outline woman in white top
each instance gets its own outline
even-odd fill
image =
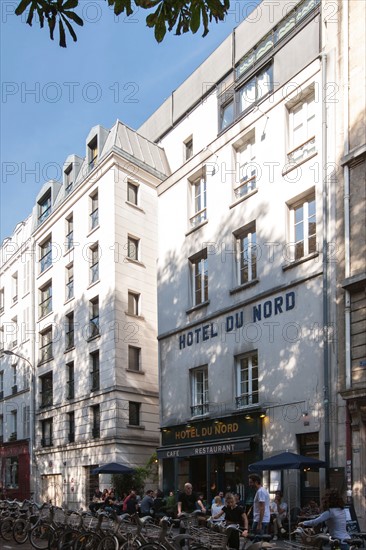
[[[341,550],[349,550],[349,545],[346,541],[350,538],[346,528],[346,512],[344,508],[344,503],[338,491],[334,489],[326,492],[323,501],[323,512],[316,518],[299,523],[300,526],[309,527],[317,525],[325,521],[330,535],[340,541],[340,546]]]

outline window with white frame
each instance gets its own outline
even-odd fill
[[[99,204],[98,189],[91,194],[89,198],[90,200],[90,216],[89,214],[90,220],[89,225],[90,231],[99,225]]]
[[[243,146],[237,149],[235,153],[236,161],[236,176],[234,190],[235,198],[238,199],[244,196],[256,188],[257,169],[257,165],[255,161],[256,156],[255,149],[255,139],[254,136],[245,142]]]
[[[128,291],[128,308],[127,312],[131,315],[136,315],[137,317],[140,313],[140,294],[132,291]]]
[[[19,468],[18,457],[6,457],[4,461],[5,463],[5,472],[4,470],[5,478],[5,485],[7,488],[16,489],[19,487],[19,480],[18,476]]]
[[[48,327],[40,333],[40,346],[39,353],[40,357],[39,358],[41,363],[49,360],[53,358],[52,343],[52,326]]]
[[[241,285],[251,282],[257,278],[257,256],[256,233],[256,223],[254,222],[236,231],[234,234],[236,245],[236,255],[237,277],[238,284]]]
[[[299,163],[316,152],[316,107],[314,90],[311,90],[301,102],[297,102],[295,105],[289,106],[289,151],[287,155],[289,163]]]
[[[12,276],[12,302],[14,303],[18,301],[18,272],[15,272]]]
[[[39,319],[47,315],[52,312],[52,281],[49,281],[39,289]]]
[[[52,239],[51,235],[47,237],[47,238],[43,243],[39,245],[39,259],[40,273],[41,273],[46,270],[46,269],[52,265]]]
[[[74,362],[72,361],[66,365],[67,385],[67,399],[73,399],[75,396],[75,381]]]
[[[192,298],[193,306],[199,305],[208,301],[208,271],[207,248],[189,259],[191,274]]]
[[[73,183],[73,178],[72,163],[64,172],[65,193],[67,195],[72,191]]]
[[[97,242],[90,247],[90,252],[89,256],[90,260],[90,270],[89,281],[91,285],[99,280],[99,246]]]
[[[141,349],[140,347],[132,346],[128,346],[128,369],[131,370],[136,371],[140,371],[141,355]]]
[[[12,394],[16,394],[18,392],[17,375],[17,363],[16,363],[12,365]]]
[[[88,158],[89,168],[92,169],[94,168],[97,162],[98,158],[98,139],[96,135],[89,143],[88,146]]]
[[[184,148],[184,161],[186,161],[190,159],[193,155],[193,136],[191,136],[185,140],[183,144]]]
[[[65,246],[66,244],[66,250],[70,250],[72,249],[74,245],[73,224],[73,214],[71,213],[66,219],[66,241]]]
[[[197,368],[195,368],[190,371],[191,381],[191,391],[192,399],[191,412],[192,416],[202,415],[209,412],[209,400],[208,377],[208,369],[207,365]]]
[[[269,64],[264,67],[260,68],[256,73],[248,78],[243,77],[237,81],[236,85],[227,90],[225,90],[218,99],[219,101],[219,131],[222,131],[245,112],[260,102],[267,95],[273,91],[273,65]]]
[[[71,312],[66,315],[65,324],[65,349],[68,350],[74,347],[74,343],[75,337],[74,339],[75,331],[74,316],[74,312]]]
[[[99,335],[100,331],[99,312],[99,298],[97,295],[96,297],[91,300],[90,299],[89,306],[90,311],[89,328],[89,338],[92,338]]]
[[[73,267],[73,263],[72,263],[64,269],[66,269],[66,297],[65,295],[66,302],[74,297],[74,284]]]
[[[51,213],[51,189],[49,189],[45,194],[38,202],[38,223],[41,224]]]
[[[10,426],[10,433],[9,440],[17,440],[18,436],[17,437],[18,432],[17,429],[17,425],[18,419],[17,410],[16,410],[11,411],[10,419],[11,417]]]
[[[100,364],[99,351],[96,351],[90,354],[91,368],[91,391],[96,391],[100,389]]]
[[[10,347],[13,348],[18,345],[18,328],[19,330],[18,323],[18,319],[16,315],[11,321],[12,321],[12,325],[11,327],[12,331],[12,335],[11,337],[12,339],[10,343]]]
[[[1,288],[0,291],[0,312],[1,314],[4,310],[5,304],[5,295],[4,288]]]
[[[40,377],[41,397],[40,407],[44,408],[53,405],[53,375],[52,370],[46,374]]]
[[[203,173],[197,178],[189,182],[191,195],[191,209],[190,224],[192,228],[196,227],[207,219],[207,192],[206,177],[206,173]]]
[[[236,358],[236,372],[237,388],[236,405],[238,408],[259,404],[259,389],[258,366],[258,356],[257,351],[253,353],[244,355]]]
[[[127,185],[127,201],[131,203],[131,204],[138,205],[138,195],[139,187],[136,183],[128,182]]]
[[[268,65],[247,81],[240,87],[237,93],[239,104],[239,111],[240,113],[244,112],[254,104],[258,103],[263,98],[270,92],[272,91],[273,85],[273,69],[272,65]]]
[[[316,234],[316,205],[315,194],[311,193],[310,195],[293,203],[289,207],[290,225],[290,244],[293,245],[291,252],[293,261],[299,260],[317,251]]]
[[[136,238],[131,236],[128,236],[127,247],[127,254],[128,258],[132,260],[139,261],[139,239]]]
[[[41,421],[41,431],[42,435],[41,444],[42,447],[48,447],[53,445],[53,418],[49,418]]]
[[[25,439],[30,437],[30,405],[25,405],[22,410],[23,420],[23,438],[25,438]]]

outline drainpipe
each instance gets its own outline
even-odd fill
[[[343,17],[342,24],[343,48],[342,56],[343,62],[343,123],[344,145],[343,155],[346,156],[349,152],[349,81],[349,7],[348,2],[342,2],[342,13]],[[343,166],[344,194],[344,250],[345,278],[350,277],[351,270],[350,267],[350,173],[348,163]],[[351,298],[349,290],[345,289],[344,299],[345,343],[345,386],[346,390],[351,389],[352,385],[351,346]],[[352,428],[351,415],[346,401],[346,452],[347,502],[352,503],[352,471]],[[350,467],[351,473],[347,472]]]
[[[349,63],[349,40],[348,25],[349,9],[348,2],[343,2],[342,6],[343,12],[342,30],[343,38],[343,84],[344,88],[343,93],[343,121],[344,143],[344,157],[349,153],[349,135],[348,131],[349,123],[349,87],[348,83]],[[349,209],[350,195],[350,180],[349,167],[346,163],[343,168],[344,182],[344,238],[345,260],[345,278],[350,277],[350,213]],[[351,347],[350,343],[351,337],[351,305],[350,292],[345,289],[345,379],[346,389],[350,389],[352,384],[351,373]]]
[[[323,369],[324,385],[323,389],[324,407],[324,447],[325,453],[326,487],[329,487],[330,446],[329,389],[329,336],[328,332],[329,322],[328,293],[328,200],[329,202],[328,191],[327,156],[327,106],[324,94],[327,88],[327,56],[323,53],[321,56],[322,78],[322,88],[323,92],[322,103],[322,196],[323,239],[322,246],[323,259],[322,261],[323,273],[322,279],[323,297],[323,325],[325,334],[323,352]]]

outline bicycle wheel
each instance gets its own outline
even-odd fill
[[[144,543],[140,548],[140,550],[165,550],[165,547],[162,545],[158,543]]]
[[[7,518],[3,520],[2,519],[0,526],[0,534],[3,539],[7,541],[11,541],[12,537],[12,533],[14,521],[13,518]]]
[[[128,540],[120,546],[120,550],[133,550],[140,549],[142,545],[142,543],[138,540]]]
[[[74,543],[74,547],[73,550],[95,550],[97,547],[101,539],[101,537],[95,533],[89,532],[87,533],[83,533],[78,536]]]
[[[32,546],[38,550],[44,550],[48,549],[49,543],[53,537],[53,528],[48,524],[41,523],[34,526],[30,532],[29,539]]]
[[[75,542],[81,534],[79,532],[70,528],[66,531],[63,532],[59,537],[57,541],[57,550],[73,550]]]
[[[118,550],[119,548],[119,543],[117,538],[113,535],[108,535],[104,537],[103,537],[99,543],[97,549],[98,550]]]
[[[23,544],[27,541],[28,535],[27,520],[23,519],[24,518],[19,518],[14,522],[13,527],[13,537],[15,541],[19,544]]]

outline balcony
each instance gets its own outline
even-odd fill
[[[191,406],[191,414],[192,416],[196,416],[205,414],[209,412],[209,403],[204,403],[202,404]]]
[[[255,189],[256,189],[256,176],[255,174],[248,178],[246,177],[241,179],[240,184],[239,186],[234,189],[235,198],[238,199],[248,194]]]
[[[206,208],[203,209],[195,213],[195,215],[190,218],[190,223],[192,228],[193,228],[199,225],[204,222],[207,218],[207,212]]]
[[[12,386],[12,395],[16,394],[18,391],[17,385],[16,384]]]
[[[13,441],[17,441],[17,432],[13,432],[9,435],[8,440],[9,442]]]
[[[53,441],[51,436],[49,437],[45,437],[41,439],[41,445],[42,447],[46,447],[53,446]]]
[[[51,391],[45,391],[44,393],[43,391],[41,398],[41,402],[40,407],[43,408],[54,405],[53,404],[53,392]]]
[[[301,162],[316,152],[316,139],[314,135],[305,142],[299,145],[287,154],[289,164],[297,164]]]
[[[259,404],[259,393],[257,390],[256,392],[248,393],[243,394],[235,398],[236,406],[238,408],[240,408]]]
[[[0,392],[0,400],[3,400],[4,396],[4,392],[2,389]]]

